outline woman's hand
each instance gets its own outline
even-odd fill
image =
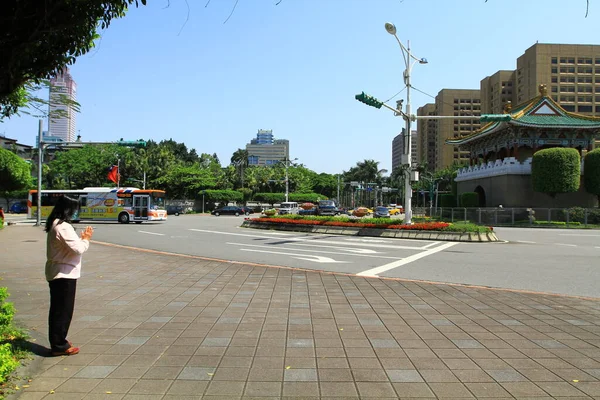
[[[92,238],[93,234],[93,229],[91,226],[87,226],[81,234],[81,239],[85,240],[89,240]]]

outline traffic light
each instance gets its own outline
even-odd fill
[[[510,121],[513,117],[509,114],[482,114],[480,120],[482,122],[503,122]]]
[[[383,103],[377,99],[364,93],[365,92],[361,92],[361,94],[359,94],[355,95],[355,99],[370,106],[380,109],[382,107]]]

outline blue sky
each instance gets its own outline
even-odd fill
[[[79,59],[70,69],[78,85],[78,100],[82,107],[76,123],[84,141],[101,141],[147,139],[158,141],[171,138],[201,153],[216,153],[224,166],[228,164],[232,153],[255,137],[258,129],[273,129],[275,137],[290,140],[290,156],[316,172],[339,173],[366,159],[380,161],[380,167],[391,171],[391,142],[405,123],[386,109],[378,110],[355,101],[354,95],[363,91],[385,101],[404,88],[402,77],[404,65],[398,43],[384,29],[385,21],[395,23],[401,41],[410,46],[414,56],[427,58],[430,63],[413,67],[411,99],[413,111],[427,103],[443,88],[478,89],[481,79],[502,69],[515,69],[517,57],[536,42],[597,44],[600,10],[591,1],[589,16],[585,18],[586,0],[397,0],[280,0],[240,0],[232,16],[225,22],[236,0],[210,0],[188,0],[189,10],[184,0],[148,0],[148,6],[131,10],[125,18],[113,22],[93,51]],[[0,124],[0,133],[26,144],[34,144],[38,124],[36,119],[22,115]],[[390,104],[406,96],[403,90]]]

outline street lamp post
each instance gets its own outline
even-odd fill
[[[285,165],[285,201],[288,202],[289,192],[289,187],[288,170],[288,166],[290,162],[298,160],[298,158],[292,159],[294,160],[289,160],[287,157],[284,161]]]
[[[405,62],[405,69],[403,75],[406,88],[406,106],[405,113],[401,114],[406,123],[406,130],[404,140],[404,154],[406,158],[405,163],[409,165],[405,172],[405,206],[404,204],[405,215],[404,224],[411,224],[412,218],[412,211],[411,200],[412,196],[411,175],[412,171],[411,150],[411,114],[410,91],[411,86],[410,79],[410,72],[415,63],[426,64],[427,60],[424,58],[418,59],[410,53],[410,45],[406,48],[396,35],[396,27],[390,23],[385,23],[385,28],[387,32],[395,37],[401,49],[404,62]]]

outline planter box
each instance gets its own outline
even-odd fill
[[[319,233],[343,235],[396,238],[445,241],[474,242],[494,242],[499,241],[494,232],[482,233],[473,232],[467,233],[439,231],[424,231],[393,229],[389,229],[341,227],[316,225],[283,224],[277,223],[257,222],[249,220],[245,220],[241,226],[246,228],[263,229],[304,232],[309,233]]]

